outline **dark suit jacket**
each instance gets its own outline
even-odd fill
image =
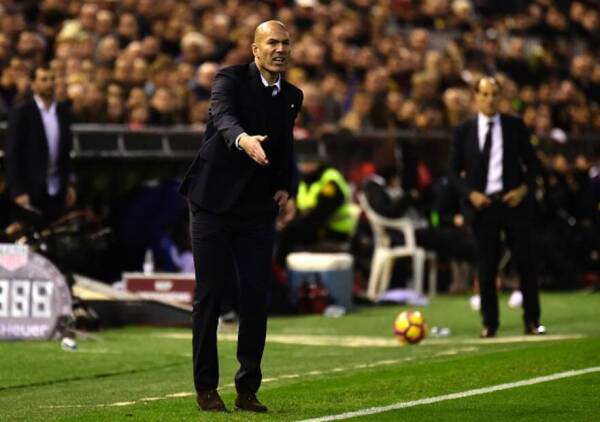
[[[514,189],[525,183],[528,187],[529,193],[533,192],[535,185],[535,178],[539,168],[539,164],[531,143],[529,132],[521,119],[501,113],[500,118],[503,142],[503,170],[502,174],[503,188],[506,191]],[[454,129],[450,158],[449,178],[465,199],[474,190],[484,193],[487,177],[484,170],[481,150],[479,146],[477,118],[466,121]]]
[[[24,193],[29,194],[33,204],[39,204],[47,194],[48,147],[45,130],[40,112],[33,97],[15,106],[11,112],[9,118],[7,134],[5,141],[5,162],[8,187],[12,198]],[[59,137],[58,172],[61,179],[61,190],[62,192],[69,181],[70,173],[70,153],[72,145],[72,137],[68,107],[66,103],[58,103],[56,110],[59,126]]]
[[[254,63],[245,65],[238,65],[225,68],[218,73],[212,87],[208,122],[201,146],[180,187],[180,192],[185,195],[196,205],[208,211],[219,214],[228,211],[235,202],[258,165],[243,151],[236,149],[235,139],[244,132],[250,135],[264,135],[267,129],[267,114],[261,90],[263,87],[258,69]],[[292,195],[296,189],[293,182],[294,155],[293,150],[293,124],[302,104],[303,96],[301,91],[282,79],[281,90],[286,110],[284,122],[284,138],[276,142],[284,142],[282,160],[275,164],[274,175],[273,194],[278,190],[285,190]]]

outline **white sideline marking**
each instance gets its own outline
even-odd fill
[[[567,371],[530,379],[471,390],[406,402],[401,402],[386,406],[368,408],[356,411],[310,419],[303,420],[299,422],[323,422],[347,419],[362,416],[372,415],[389,411],[407,408],[425,404],[431,404],[440,402],[485,394],[510,389],[542,383],[596,372],[600,372],[600,366],[596,366],[578,370]]]
[[[415,359],[411,357],[401,359],[377,361],[367,365],[357,365],[347,368],[337,367],[324,371],[312,371],[302,374],[284,374],[277,377],[262,379],[263,383],[271,382],[280,380],[301,378],[309,376],[323,375],[330,373],[343,372],[352,369],[362,369],[368,367],[373,367],[396,364],[413,360]],[[132,405],[142,402],[160,400],[172,398],[181,398],[195,396],[196,392],[181,392],[168,394],[162,397],[151,397],[141,398],[134,401],[120,402],[105,404],[79,405],[43,405],[39,408],[49,408],[53,409],[70,408],[97,407],[110,407]],[[219,391],[225,388],[232,388],[236,386],[233,382],[219,387]],[[477,350],[476,348],[468,348],[463,351],[472,351]]]
[[[352,348],[359,347],[386,347],[395,348],[399,347],[398,341],[393,338],[358,336],[311,335],[296,335],[274,334],[267,336],[266,343],[273,343],[288,344],[310,346],[327,346],[348,347]],[[540,342],[577,339],[585,337],[581,334],[571,334],[567,335],[555,334],[554,335],[534,336],[512,336],[482,339],[427,338],[421,343],[425,345],[435,345],[462,344],[467,345],[500,344],[534,342]],[[190,333],[165,333],[155,335],[156,337],[186,340],[191,340],[192,337]],[[225,333],[218,333],[218,339],[222,341],[237,341],[237,334]]]

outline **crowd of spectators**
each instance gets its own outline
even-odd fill
[[[1,0],[0,5],[0,115],[29,91],[31,68],[48,61],[56,73],[58,99],[71,101],[75,122],[126,124],[132,126],[185,124],[202,126],[206,120],[211,82],[220,66],[252,61],[250,46],[257,23],[272,18],[280,19],[290,29],[294,42],[288,78],[304,90],[305,102],[296,133],[297,138],[312,137],[342,129],[353,133],[397,128],[446,129],[472,113],[471,82],[484,72],[496,74],[502,85],[502,111],[520,113],[535,135],[565,140],[568,136],[600,130],[600,57],[594,53],[600,39],[600,4],[596,1],[537,0],[533,1],[447,0],[276,0],[255,2],[236,0],[90,0],[59,0],[21,1]]]

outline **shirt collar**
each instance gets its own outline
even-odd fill
[[[56,101],[52,102],[49,108],[46,108],[44,103],[42,99],[38,95],[34,95],[34,99],[40,111],[43,111],[48,112],[52,114],[55,114],[56,108]]]
[[[497,113],[490,117],[482,113],[478,113],[478,124],[480,125],[487,126],[488,122],[492,122],[495,124],[493,125],[498,125],[500,122],[500,115],[501,114]]]
[[[276,96],[281,90],[281,75],[278,75],[278,77],[277,81],[272,85],[275,86],[274,93],[273,95]],[[262,84],[266,87],[270,86],[269,85],[268,81],[264,78],[262,74],[259,72]]]

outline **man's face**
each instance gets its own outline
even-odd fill
[[[498,86],[493,79],[485,78],[480,81],[478,89],[475,95],[476,103],[478,111],[487,116],[492,116],[498,112],[499,89]]]
[[[34,93],[44,99],[48,100],[52,100],[54,96],[55,86],[55,79],[53,70],[43,69],[38,69],[35,73],[35,78],[32,84],[32,89]]]
[[[255,41],[252,45],[253,54],[257,62],[258,67],[274,74],[285,72],[290,54],[291,46],[289,34],[281,25],[274,23],[267,23],[257,36]]]
[[[312,159],[308,159],[299,162],[298,167],[300,174],[305,177],[309,176],[313,174],[318,170],[320,166],[320,162],[318,160]]]

